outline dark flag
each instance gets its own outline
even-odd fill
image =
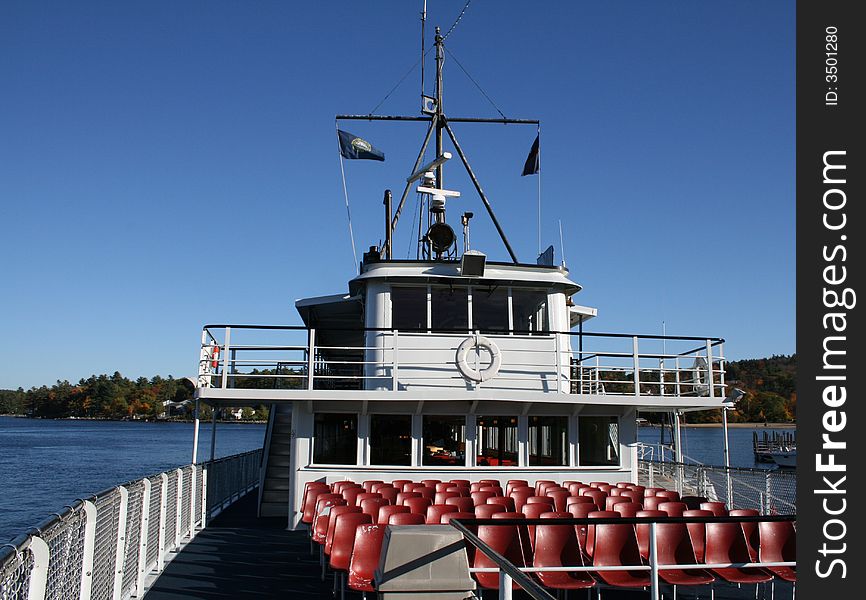
[[[539,173],[540,166],[539,153],[539,136],[537,136],[532,146],[524,166],[521,176],[531,175]]]
[[[547,249],[538,256],[537,260],[537,264],[543,266],[554,266],[554,248],[551,244]]]
[[[374,147],[367,141],[348,132],[337,129],[341,155],[347,159],[366,159],[384,161],[384,153]]]

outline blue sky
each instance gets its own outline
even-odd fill
[[[194,373],[200,329],[205,322],[299,324],[294,299],[344,291],[353,271],[334,130],[335,113],[369,113],[418,58],[420,0],[377,2],[52,2],[7,0],[0,5],[0,249],[4,266],[0,275],[0,388],[28,387],[118,370],[129,377]],[[793,353],[794,346],[794,66],[794,2],[639,1],[551,3],[531,11],[526,2],[473,1],[446,46],[507,116],[542,119],[542,246],[559,245],[558,222],[563,222],[565,257],[573,278],[585,287],[575,301],[600,308],[594,331],[660,333],[715,336],[727,338],[726,353],[733,359]],[[531,126],[453,125],[521,261],[533,262],[536,254],[537,178],[518,176],[536,131]],[[382,190],[401,188],[424,134],[420,124],[360,124],[345,126],[386,153],[386,162],[354,161],[345,164],[358,252],[382,238]],[[446,170],[446,185],[465,194],[450,205],[452,226],[462,210],[474,210],[473,245],[499,261],[508,258],[461,168],[454,164]],[[450,57],[445,61],[445,108],[448,115],[498,116]],[[376,112],[417,114],[420,79],[417,68]],[[465,0],[429,0],[428,42],[435,24],[448,29]],[[411,204],[394,241],[398,258],[410,249]]]

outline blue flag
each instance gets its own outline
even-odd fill
[[[337,129],[341,155],[347,159],[366,159],[384,161],[384,153],[374,147],[367,141],[348,132]]]
[[[526,160],[521,176],[531,175],[539,173],[540,164],[539,155],[539,136],[537,136],[532,146],[529,154]]]

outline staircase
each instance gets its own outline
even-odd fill
[[[267,444],[264,457],[264,471],[259,490],[259,517],[288,517],[289,506],[291,438],[292,424],[292,407],[291,403],[272,404],[268,426]]]

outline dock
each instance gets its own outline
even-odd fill
[[[774,431],[770,432],[764,431],[759,437],[758,432],[753,432],[753,448],[754,458],[756,462],[770,463],[774,462],[770,454],[773,452],[783,450],[791,450],[796,448],[796,437],[794,431]]]

